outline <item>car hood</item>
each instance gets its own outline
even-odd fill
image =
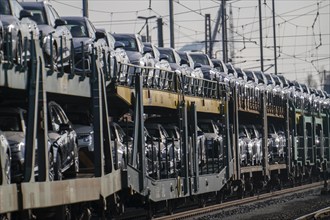
[[[205,137],[207,140],[214,139],[219,139],[219,135],[218,135],[214,133],[204,133]]]
[[[7,139],[9,144],[11,145],[16,143],[25,142],[25,136],[23,132],[6,131],[2,133],[6,134],[5,135]]]
[[[94,43],[93,39],[85,37],[78,37],[72,38],[73,40],[73,45],[75,49],[79,48],[81,47],[81,43],[82,41],[84,45],[92,44]]]
[[[53,32],[55,32],[54,28],[48,25],[44,24],[39,24],[38,27],[40,31],[41,33],[42,31],[42,36],[45,36]]]
[[[177,70],[178,70],[182,67],[176,63],[169,63],[169,64],[171,68],[171,70],[174,70],[172,71]]]
[[[92,126],[82,125],[78,124],[74,124],[73,127],[76,132],[78,135],[83,134],[89,134],[93,132],[93,130]]]
[[[14,23],[18,23],[18,20],[14,17],[11,15],[0,15],[0,19],[2,23],[4,28],[5,28],[9,25]]]
[[[137,65],[141,64],[139,63],[141,58],[142,58],[142,54],[138,52],[134,51],[126,51],[126,53],[129,59],[130,63]]]

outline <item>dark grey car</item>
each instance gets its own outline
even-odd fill
[[[22,2],[21,4],[25,10],[27,10],[33,13],[31,19],[36,22],[41,33],[41,42],[46,61],[48,65],[51,64],[51,60],[53,59],[53,64],[57,64],[62,60],[64,65],[69,65],[69,61],[71,57],[71,44],[72,36],[69,29],[65,26],[66,22],[61,18],[51,4],[47,2]]]
[[[5,57],[10,58],[12,57],[17,62],[21,62],[25,54],[29,58],[29,41],[24,39],[31,39],[31,33],[34,39],[39,39],[39,30],[36,23],[30,19],[33,14],[25,10],[24,10],[17,0],[0,0],[0,21],[2,22],[4,30],[4,36],[5,42],[4,46]],[[23,53],[25,48],[27,48],[27,54]]]
[[[72,35],[73,40],[74,54],[75,72],[82,72],[86,71],[87,73],[91,71],[92,62],[91,57],[93,47],[96,47],[98,49],[98,53],[102,56],[102,50],[104,49],[108,50],[107,47],[107,43],[104,39],[105,36],[103,32],[97,31],[91,21],[86,17],[70,16],[72,17],[61,17],[67,22],[66,26],[70,31]]]

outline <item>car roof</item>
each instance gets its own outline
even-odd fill
[[[60,17],[63,18],[65,20],[71,20],[82,21],[86,19],[86,17],[78,16],[64,16]]]
[[[111,34],[115,37],[125,37],[136,38],[136,35],[135,34],[123,33],[113,33]]]
[[[45,4],[49,4],[46,2],[20,2],[21,6],[24,8],[30,9],[34,9],[38,8],[39,9],[43,9]]]

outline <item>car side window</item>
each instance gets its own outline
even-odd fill
[[[62,124],[68,124],[69,122],[69,120],[61,107],[57,106],[56,107],[56,111],[57,109],[58,116],[60,119]]]
[[[0,10],[0,14],[3,15],[10,15],[11,13],[10,7],[9,0],[0,0],[0,7],[1,5]]]
[[[50,25],[54,27],[55,25],[55,19],[56,19],[53,14],[50,8],[50,7],[45,5],[46,14],[48,15],[47,17]]]
[[[61,117],[60,119],[59,115],[56,110],[55,106],[50,106],[50,114],[52,127],[53,131],[54,131],[58,132],[60,127],[60,124],[62,124]]]

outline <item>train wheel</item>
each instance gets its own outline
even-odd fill
[[[0,220],[11,220],[11,214],[9,213],[5,214],[0,214]]]
[[[200,208],[202,208],[206,207],[206,200],[204,195],[200,195],[198,198],[198,204]]]
[[[172,215],[174,211],[174,201],[168,200],[167,201],[167,208],[166,206],[167,210],[167,214],[169,215]]]
[[[55,208],[55,212],[56,212],[54,216],[55,217],[51,219],[54,220],[52,219],[56,220],[70,220],[72,219],[70,207],[66,205],[61,205],[63,206],[59,206]]]
[[[147,219],[153,219],[155,211],[154,208],[153,204],[150,202],[148,202],[147,206],[147,210],[146,215]]]
[[[221,204],[223,202],[224,198],[224,194],[223,190],[221,190],[217,192],[216,196],[216,200],[217,204]]]

